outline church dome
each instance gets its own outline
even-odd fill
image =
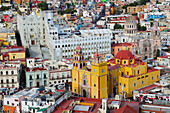
[[[134,16],[131,16],[127,17],[127,18],[124,25],[125,26],[124,29],[124,34],[130,36],[135,36],[137,32],[137,24],[136,17]]]
[[[128,50],[121,50],[116,54],[115,58],[120,59],[131,59],[135,58],[133,54]]]
[[[115,64],[124,65],[133,65],[135,62],[135,56],[128,50],[120,50],[115,56],[114,61],[115,59]]]
[[[78,50],[82,49],[79,45],[76,49]]]

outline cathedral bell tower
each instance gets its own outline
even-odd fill
[[[83,52],[82,54],[82,49],[79,45],[76,49],[76,51],[74,55],[73,68],[74,69],[85,69],[86,67],[86,61],[85,60]]]

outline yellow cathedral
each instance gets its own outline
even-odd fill
[[[117,94],[122,95],[128,98],[128,97],[132,97],[134,89],[135,90],[144,87],[153,83],[160,80],[160,71],[152,68],[148,68],[147,62],[143,62],[142,60],[138,59],[136,59],[134,55],[124,47],[124,49],[119,51],[115,56],[114,59],[107,61],[109,62],[102,61],[102,59],[98,53],[97,49],[93,60],[91,63],[90,68],[86,66],[86,61],[84,57],[84,53],[82,53],[82,49],[79,45],[76,49],[76,53],[74,55],[72,74],[72,92],[76,93],[84,97],[93,98],[106,98],[115,96]]]

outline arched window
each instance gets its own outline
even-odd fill
[[[83,84],[84,85],[86,85],[86,81],[84,79]]]
[[[82,68],[82,62],[80,65],[80,68]]]

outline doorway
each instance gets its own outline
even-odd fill
[[[37,82],[37,87],[39,87],[39,82]]]
[[[87,91],[83,90],[83,97],[86,97],[86,92]]]
[[[33,45],[35,45],[35,40],[32,40],[31,43]]]

